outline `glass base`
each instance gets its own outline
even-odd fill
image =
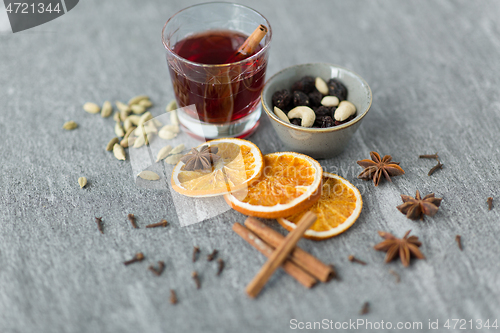
[[[178,109],[178,115],[179,121],[184,131],[191,136],[203,141],[221,138],[231,137],[242,138],[249,136],[255,131],[259,124],[259,121],[262,111],[260,102],[255,109],[250,114],[245,117],[229,123],[221,124],[216,124],[203,122],[188,115],[182,108]]]

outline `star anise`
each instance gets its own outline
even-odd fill
[[[372,160],[366,159],[358,161],[356,162],[360,165],[366,169],[357,176],[358,179],[371,180],[372,178],[375,185],[377,187],[383,174],[388,181],[391,181],[391,176],[397,176],[401,175],[405,173],[403,169],[399,166],[399,162],[393,162],[391,155],[385,155],[382,159],[377,152],[370,152],[370,156]]]
[[[401,195],[402,201],[403,199],[403,203],[396,208],[408,217],[407,218],[414,220],[423,219],[424,215],[432,216],[436,214],[439,208],[442,198],[435,198],[434,193],[428,194],[422,200],[418,190],[417,189],[415,198],[405,195]]]
[[[417,236],[413,236],[407,237],[412,230],[408,230],[405,234],[403,238],[399,239],[393,235],[389,233],[381,231],[378,232],[381,237],[385,239],[385,240],[378,244],[374,246],[375,250],[387,252],[385,259],[386,264],[387,263],[395,259],[399,254],[403,266],[407,267],[410,262],[411,255],[419,259],[425,259],[425,256],[421,252],[419,248],[422,243],[419,241]]]
[[[211,168],[220,158],[220,156],[216,155],[218,151],[218,147],[210,147],[207,145],[205,145],[200,148],[199,152],[196,148],[192,148],[189,153],[188,153],[181,158],[181,161],[185,163],[184,168],[185,171],[205,170]]]

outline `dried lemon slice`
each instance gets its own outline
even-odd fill
[[[262,154],[257,146],[250,141],[234,138],[225,138],[208,141],[197,147],[198,151],[203,146],[207,145],[211,148],[217,148],[216,156],[220,157],[211,168],[191,171],[185,169],[185,163],[181,161],[175,166],[172,175],[171,183],[175,191],[187,196],[194,197],[209,197],[228,193],[234,191],[238,191],[246,188],[248,184],[260,176],[264,165]]]

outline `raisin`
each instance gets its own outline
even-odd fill
[[[353,119],[354,119],[354,116],[350,116],[350,117],[343,121],[337,121],[336,119],[334,125],[337,126],[348,122]]]
[[[329,116],[321,116],[316,118],[315,123],[314,125],[321,128],[325,128],[334,126],[334,120]]]
[[[319,106],[315,111],[315,113],[317,117],[322,116],[332,116],[332,111],[330,107],[323,106]]]
[[[327,84],[329,89],[329,95],[338,97],[340,102],[347,99],[347,94],[348,92],[346,86],[336,78],[333,78],[329,80]]]
[[[321,101],[323,97],[323,96],[319,91],[315,90],[314,91],[308,94],[310,105],[315,106],[321,106]]]
[[[293,94],[293,102],[294,106],[309,106],[310,103],[309,98],[306,94],[300,91],[294,91]]]
[[[272,100],[273,106],[275,106],[281,109],[283,111],[290,102],[292,98],[291,94],[290,93],[287,89],[284,89],[280,91],[276,91],[272,96]]]
[[[315,89],[315,79],[311,76],[306,76],[295,82],[292,86],[291,90],[294,91],[301,91],[307,94],[311,92]]]
[[[290,123],[297,126],[301,126],[301,119],[297,118],[292,118],[291,120],[290,118]]]

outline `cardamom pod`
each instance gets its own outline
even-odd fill
[[[78,126],[79,125],[75,122],[73,121],[69,121],[65,123],[64,122],[63,129],[68,130],[72,130],[77,128]]]
[[[176,164],[180,161],[183,155],[181,154],[177,154],[173,155],[169,155],[165,160],[166,163],[169,164],[175,165]]]
[[[139,135],[141,136],[138,136],[133,145],[134,148],[139,148],[143,146],[146,142],[145,137],[144,135]]]
[[[146,95],[138,95],[129,100],[128,105],[130,106],[138,103],[143,100],[149,100],[149,97]]]
[[[78,180],[78,182],[81,188],[85,187],[87,183],[87,178],[85,177],[79,177]]]
[[[134,126],[130,128],[126,131],[126,132],[123,138],[125,139],[127,138],[135,131],[136,127]]]
[[[170,131],[175,133],[179,133],[180,129],[181,128],[177,125],[165,125],[165,127],[164,125],[160,131],[163,130]]]
[[[176,100],[171,100],[173,101],[170,101],[166,107],[166,112],[170,112],[176,110],[178,108]]]
[[[156,118],[158,117],[152,119],[153,124],[157,127],[160,127],[164,125]]]
[[[133,113],[136,114],[143,114],[146,110],[147,109],[143,106],[138,104],[132,104],[130,107]]]
[[[114,113],[113,118],[116,122],[117,122],[121,121],[120,114],[120,112],[118,111]]]
[[[152,102],[148,99],[144,99],[140,101],[139,102],[138,104],[145,107],[146,108],[148,108],[152,106]]]
[[[185,148],[185,145],[183,144],[181,144],[179,145],[172,149],[173,150],[169,153],[171,154],[172,154],[172,155],[181,153]]]
[[[160,176],[156,173],[152,171],[146,170],[139,172],[138,177],[139,177],[146,180],[152,181],[159,180],[160,178]]]
[[[137,115],[130,115],[126,118],[129,119],[132,123],[133,124],[137,126],[139,122],[141,117]]]
[[[121,121],[125,121],[126,119],[129,115],[131,111],[129,110],[121,110],[120,113],[120,119]]]
[[[100,109],[99,105],[98,105],[94,103],[88,102],[83,105],[83,108],[86,112],[94,114],[99,113],[101,109]]]
[[[127,117],[123,123],[123,126],[126,132],[127,131],[132,127],[135,127],[132,122],[131,123],[130,117]]]
[[[108,143],[106,147],[106,151],[112,151],[115,144],[119,142],[119,141],[118,137],[115,137],[111,139]]]
[[[123,128],[119,122],[118,121],[115,125],[115,134],[119,137],[123,137],[125,134],[125,132]]]
[[[127,148],[131,146],[135,143],[136,139],[136,137],[125,137],[121,140],[120,144],[123,148]]]
[[[147,122],[153,118],[151,113],[149,111],[145,113],[140,117],[137,127],[141,127],[141,125]]]
[[[166,147],[161,148],[157,155],[157,159],[156,162],[160,162],[159,161],[164,159],[168,156],[172,149],[172,146],[170,145],[164,146]]]
[[[154,126],[147,124],[149,125],[141,125],[134,130],[133,134],[136,136],[140,136],[145,134],[148,135],[152,133],[157,134],[158,132],[158,130]]]
[[[119,160],[126,160],[126,156],[124,148],[119,144],[117,142],[113,147],[113,153],[115,157]]]
[[[159,137],[165,140],[170,140],[176,137],[177,135],[178,134],[174,132],[164,128],[160,130],[158,134]]]
[[[170,114],[170,123],[173,125],[177,125],[178,127],[179,123],[179,120],[177,115],[177,111],[172,111]]]
[[[105,101],[103,104],[101,111],[101,117],[106,118],[110,116],[112,114],[113,110],[112,104],[108,101]]]
[[[130,110],[129,106],[119,101],[116,101],[115,103],[119,111],[126,111],[126,112],[130,111]]]

